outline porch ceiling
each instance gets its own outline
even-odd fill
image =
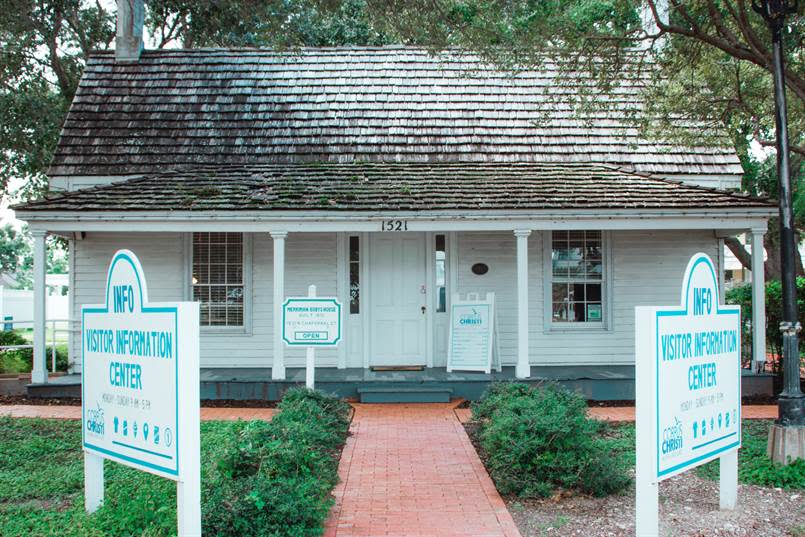
[[[387,211],[430,212],[464,210],[471,211],[532,210],[628,210],[769,209],[775,207],[767,200],[628,172],[606,165],[569,164],[300,164],[202,167],[189,170],[164,172],[107,185],[59,194],[14,207],[25,213],[46,212],[239,211],[303,211],[308,212]]]

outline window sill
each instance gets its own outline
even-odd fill
[[[612,330],[606,323],[569,323],[563,324],[557,323],[553,323],[544,330],[545,333],[564,333],[584,331],[587,332],[607,332]]]

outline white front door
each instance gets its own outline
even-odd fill
[[[379,233],[371,234],[369,274],[370,278],[370,365],[397,366],[426,364],[426,286],[425,237],[422,233]]]

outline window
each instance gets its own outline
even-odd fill
[[[349,308],[350,314],[360,314],[360,240],[359,236],[349,236],[349,255],[348,259],[349,265],[349,279],[350,285],[349,289],[350,295],[350,304]]]
[[[244,325],[244,241],[242,233],[208,233],[193,233],[192,246],[192,292],[193,300],[200,302],[200,326],[240,327]]]
[[[593,323],[602,324],[604,320],[604,264],[602,231],[556,231],[552,233],[551,249],[552,274],[551,289],[552,298],[551,309],[551,319],[553,323]]]
[[[435,237],[435,268],[436,308],[436,312],[446,312],[446,236],[443,234],[437,234]]]

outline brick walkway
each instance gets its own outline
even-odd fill
[[[634,407],[590,407],[589,412],[590,416],[601,420],[617,422],[628,422],[635,421],[635,411]],[[774,405],[744,405],[742,408],[742,419],[777,419],[778,415],[778,407]],[[464,408],[454,410],[456,415],[463,424],[471,420],[471,410]]]
[[[81,419],[81,406],[14,405],[0,405],[0,416],[9,416],[19,418],[44,418],[67,419]],[[201,417],[202,421],[225,421],[242,419],[247,420],[254,420],[258,419],[269,420],[277,410],[270,408],[201,408]]]
[[[452,404],[380,405],[357,404],[348,439],[339,467],[340,482],[335,491],[336,502],[325,532],[325,537],[520,537],[519,532],[456,415]]]

